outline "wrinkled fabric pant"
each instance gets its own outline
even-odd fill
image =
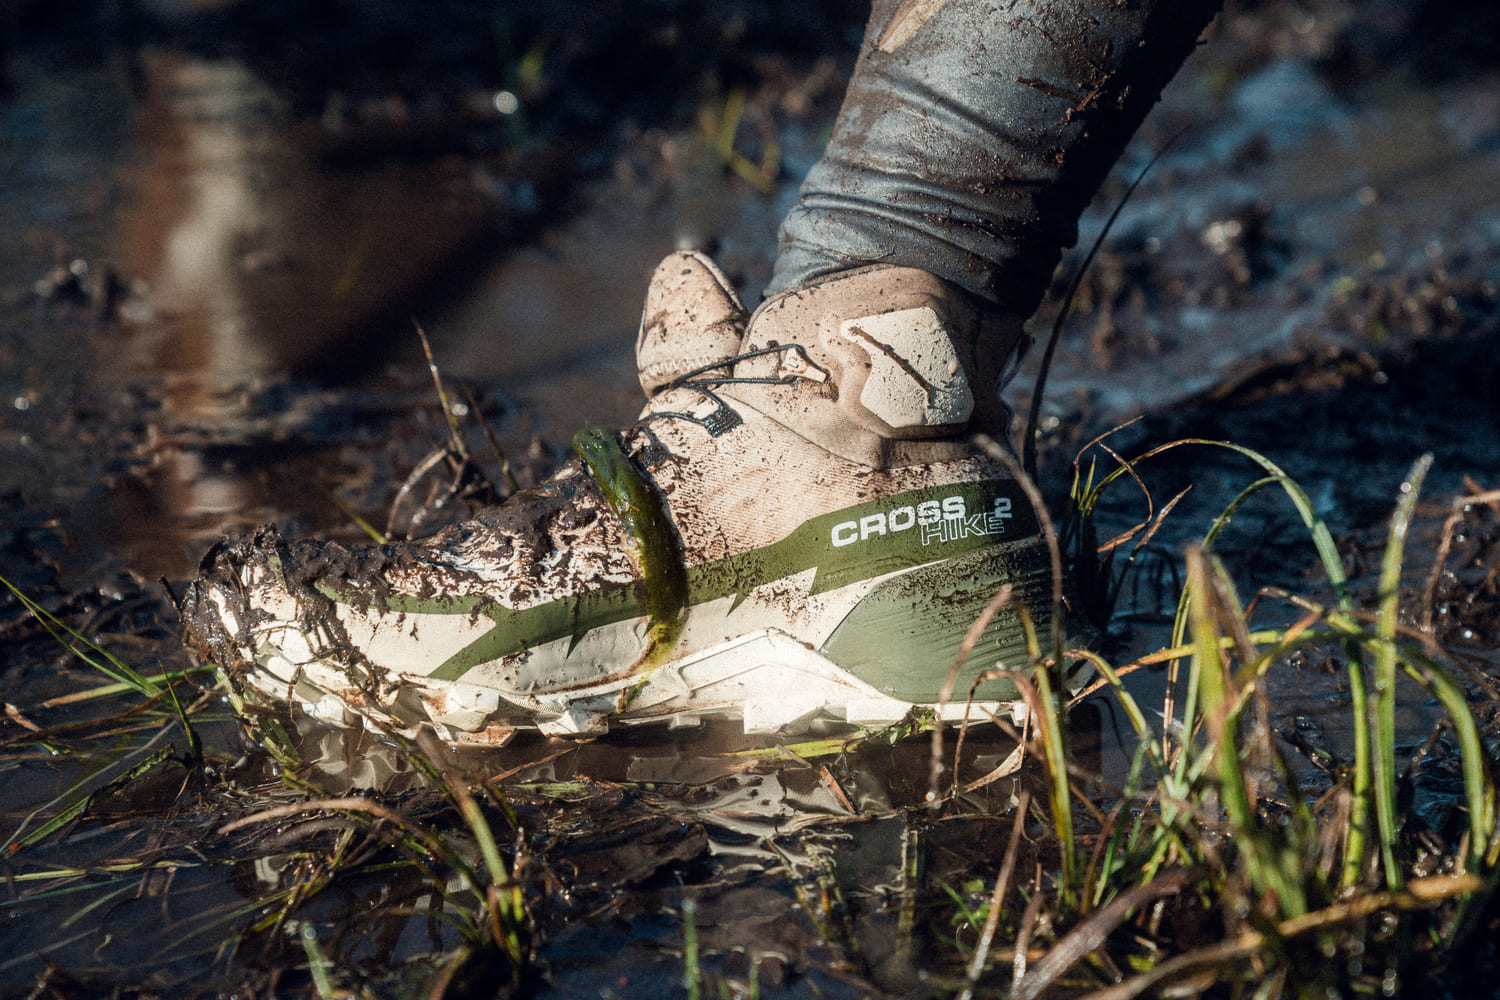
[[[940,276],[1023,318],[1036,309],[1064,249],[1076,241],[1078,219],[1130,138],[1218,9],[1218,0],[877,0],[829,147],[805,180],[800,199],[780,228],[779,255],[768,296],[830,273],[875,262],[919,268]]]

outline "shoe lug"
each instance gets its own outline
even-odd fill
[[[499,709],[500,697],[498,692],[469,684],[453,683],[436,695],[423,698],[433,722],[467,733],[475,733],[484,728],[488,721]]]
[[[806,729],[827,707],[824,701],[815,694],[811,696],[793,697],[783,692],[775,696],[760,696],[749,698],[743,704],[743,728],[746,735],[769,734],[782,734],[793,735]]]
[[[432,728],[440,740],[451,744],[467,746],[482,746],[496,748],[507,746],[514,738],[518,731],[515,727],[499,723],[492,723],[477,730],[459,730],[434,722]]]
[[[357,727],[361,722],[360,716],[351,710],[344,700],[332,694],[324,693],[314,688],[306,694],[317,692],[316,697],[305,697],[299,684],[298,699],[303,707],[304,712],[311,718],[326,724],[341,727]]]
[[[891,698],[872,698],[847,702],[845,707],[846,721],[852,724],[871,726],[891,725],[902,721],[916,708],[931,711],[937,719],[949,723],[958,723],[967,719],[972,723],[987,722],[993,716],[1003,716],[1012,709],[1011,703],[994,701],[948,703],[938,712],[938,706],[917,705]]]
[[[609,731],[611,713],[572,707],[557,717],[549,720],[537,720],[537,730],[546,736],[563,737],[592,736],[603,735]]]

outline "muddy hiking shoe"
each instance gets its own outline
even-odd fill
[[[658,267],[648,294],[637,349],[640,379],[649,401],[638,423],[622,432],[587,429],[574,439],[577,456],[546,482],[426,541],[363,548],[285,540],[271,527],[215,546],[182,605],[191,641],[246,687],[329,722],[406,729],[428,722],[449,742],[500,743],[521,727],[556,734],[599,734],[613,724],[739,716],[747,732],[797,732],[819,717],[863,725],[898,721],[915,706],[934,705],[967,631],[1001,586],[1008,583],[1045,637],[1052,593],[1049,562],[1034,510],[1005,467],[967,443],[971,426],[1004,418],[992,387],[1021,338],[1020,321],[996,317],[967,294],[922,271],[881,265],[843,272],[770,299],[750,318],[717,268],[703,255],[678,252]],[[996,665],[1028,663],[1021,617],[1008,607],[997,616],[963,666],[948,714],[961,715],[974,678]],[[1002,711],[1018,696],[1010,681],[986,681],[973,696],[988,711]]]

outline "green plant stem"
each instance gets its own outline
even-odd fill
[[[1394,891],[1402,888],[1403,875],[1394,855],[1397,836],[1395,745],[1395,710],[1397,659],[1394,640],[1399,610],[1401,573],[1406,539],[1422,484],[1433,460],[1432,453],[1420,457],[1413,465],[1401,487],[1401,494],[1392,518],[1379,579],[1379,603],[1376,621],[1377,640],[1374,651],[1375,706],[1373,770],[1381,852],[1387,886]]]
[[[23,593],[4,577],[0,577],[0,583],[12,592],[32,616],[36,618],[56,641],[79,659],[117,682],[122,683],[146,697],[151,697],[160,693],[162,685],[141,675],[119,658],[61,621]]]
[[[1369,720],[1370,705],[1368,689],[1361,655],[1357,645],[1348,644],[1347,649],[1351,708],[1353,718],[1354,762],[1351,789],[1351,812],[1344,852],[1344,863],[1340,879],[1341,889],[1348,890],[1357,885],[1363,872],[1369,834],[1372,794],[1375,785],[1372,761],[1372,744]]]
[[[303,922],[300,927],[300,939],[308,959],[310,973],[313,980],[315,989],[320,1000],[334,1000],[338,995],[333,984],[330,969],[330,963],[322,951],[317,940],[316,931],[310,922]]]
[[[1243,611],[1234,600],[1225,569],[1208,554],[1196,549],[1188,557],[1189,618],[1195,646],[1193,672],[1201,692],[1203,719],[1207,723],[1217,786],[1230,822],[1232,838],[1243,856],[1253,884],[1262,895],[1274,892],[1281,917],[1298,917],[1308,910],[1303,874],[1297,853],[1280,848],[1260,823],[1245,776],[1238,723],[1255,678],[1249,677],[1243,691],[1239,690],[1224,657],[1218,623],[1219,615],[1231,622],[1244,622]],[[1247,666],[1247,672],[1270,659],[1261,657]]]
[[[684,924],[684,977],[688,1000],[701,1000],[702,978],[696,920],[696,905],[692,899],[684,899],[682,903],[682,913]]]

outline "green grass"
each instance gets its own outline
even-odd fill
[[[35,602],[7,579],[0,577],[0,583],[12,593],[22,605],[47,631],[59,644],[81,661],[109,677],[126,690],[132,690],[146,697],[154,697],[163,691],[162,679],[143,676],[121,659],[69,626]]]
[[[1404,543],[1431,458],[1416,463],[1400,490],[1370,611],[1357,608],[1331,535],[1303,490],[1266,458],[1240,446],[1178,441],[1100,477],[1077,475],[1073,516],[1064,524],[1074,560],[1088,560],[1092,517],[1103,491],[1166,449],[1192,443],[1231,448],[1263,471],[1185,555],[1185,576],[1171,646],[1153,658],[1186,668],[1164,706],[1158,731],[1114,667],[1096,653],[1075,652],[1092,660],[1136,734],[1137,750],[1125,788],[1102,795],[1053,737],[1065,724],[1066,706],[1050,680],[1058,654],[1036,657],[1027,699],[1035,717],[1029,746],[1042,765],[1059,861],[1043,911],[1055,937],[1046,955],[1001,991],[1014,999],[1093,986],[1112,999],[1165,991],[1199,992],[1210,981],[1230,995],[1312,997],[1366,989],[1372,964],[1392,982],[1446,967],[1473,933],[1498,878],[1494,766],[1460,682],[1460,672],[1426,636],[1399,625]],[[1316,798],[1299,786],[1296,766],[1271,730],[1268,673],[1303,652],[1339,650],[1347,668],[1352,756],[1332,790]],[[1395,719],[1398,679],[1405,676],[1444,708],[1446,729],[1461,753],[1465,832],[1434,867],[1430,847],[1403,836],[1399,807],[1406,778],[1398,766]],[[1326,570],[1331,604],[1268,590],[1247,608],[1213,546],[1225,524],[1250,495],[1269,486],[1280,486],[1305,525],[1313,548]],[[1179,951],[1142,948],[1152,909],[1194,912],[1202,926],[1219,927],[1218,942]],[[1026,938],[1025,911],[999,881],[990,901],[965,919],[981,928],[975,962],[996,934]],[[1107,566],[1093,576],[1095,607],[1109,607],[1120,585]],[[1255,613],[1275,602],[1290,625],[1256,626]],[[967,990],[998,975],[977,975],[971,962]],[[1087,833],[1079,833],[1078,815],[1095,815]],[[1100,956],[1132,975],[1108,974]],[[1135,532],[1155,530],[1150,515]]]
[[[994,866],[932,881],[924,875],[929,817],[974,813],[957,776],[969,738],[917,717],[890,729],[735,752],[725,768],[804,769],[817,759],[838,767],[927,738],[933,742],[928,808],[907,814],[902,880],[888,903],[903,955],[943,996],[988,997],[1191,995],[1205,991],[1251,997],[1375,994],[1458,964],[1482,930],[1499,871],[1494,760],[1468,701],[1461,670],[1423,631],[1402,624],[1407,540],[1429,462],[1417,462],[1397,493],[1374,592],[1357,592],[1313,503],[1277,465],[1245,448],[1211,442],[1176,442],[1102,473],[1078,466],[1074,508],[1055,537],[1055,562],[1082,568],[1089,606],[1107,615],[1136,552],[1157,532],[1175,500],[1100,549],[1092,523],[1106,490],[1130,487],[1157,456],[1188,444],[1227,449],[1247,461],[1247,484],[1183,556],[1181,593],[1167,646],[1129,664],[1059,647],[1061,631],[1029,629],[1030,662],[995,667],[1014,679],[1031,709],[1017,802],[988,856]],[[1,912],[70,905],[58,928],[60,947],[133,897],[152,875],[282,859],[284,876],[246,899],[215,905],[174,944],[172,954],[253,955],[303,976],[302,996],[364,995],[384,981],[346,959],[365,925],[346,902],[369,884],[406,884],[367,925],[422,919],[443,926],[430,955],[401,972],[404,995],[522,994],[546,966],[545,900],[547,823],[533,804],[544,799],[563,825],[585,824],[602,787],[587,780],[480,780],[433,741],[398,742],[407,761],[426,775],[429,792],[415,804],[387,794],[328,796],[303,780],[294,734],[260,717],[245,720],[280,764],[281,788],[250,793],[211,775],[195,737],[184,756],[158,736],[115,750],[8,833],[17,862],[58,843],[109,799],[179,762],[222,815],[211,852],[114,858],[102,863],[15,867]],[[22,596],[22,600],[60,643],[109,679],[107,685],[49,703],[75,712],[108,699],[138,699],[123,716],[24,736],[33,751],[68,754],[79,739],[121,735],[125,721],[193,731],[205,703],[179,700],[180,675],[138,672]],[[1231,518],[1259,493],[1283,496],[1305,527],[1310,563],[1323,566],[1327,581],[1310,596],[1263,588],[1246,599],[1215,550]],[[1351,745],[1317,748],[1330,779],[1322,791],[1305,788],[1296,749],[1275,735],[1269,680],[1297,657],[1337,658],[1345,671]],[[1441,843],[1414,838],[1407,828],[1412,766],[1398,748],[1397,702],[1416,691],[1443,710],[1443,735],[1460,757],[1461,833]],[[866,890],[850,884],[841,853],[827,846],[790,852],[775,843],[794,912],[855,969],[871,959],[860,922],[868,918]],[[1089,659],[1136,739],[1122,785],[1110,788],[1073,756],[1061,666],[1070,655]],[[726,975],[690,886],[680,899],[682,990],[690,996],[759,996],[759,959],[749,955],[749,985]],[[1141,703],[1125,678],[1144,663],[1167,664],[1172,680],[1161,708]],[[506,796],[533,802],[525,823]]]

